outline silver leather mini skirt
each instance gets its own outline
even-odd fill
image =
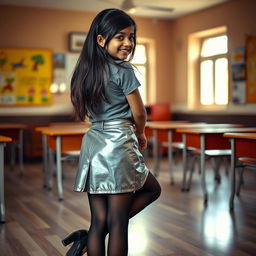
[[[138,143],[137,138],[134,132],[133,124],[130,120],[122,119],[118,119],[118,120],[95,122],[87,133],[84,135],[82,143],[79,162],[74,189],[76,192],[85,192],[97,194],[100,193],[110,194],[134,192],[143,186],[147,178],[149,171],[145,164],[144,159],[138,148]]]

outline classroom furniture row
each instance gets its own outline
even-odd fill
[[[230,139],[226,136],[223,136],[227,133],[256,133],[256,127],[244,127],[240,124],[218,124],[175,122],[170,121],[166,122],[147,122],[147,128],[152,130],[153,138],[152,136],[153,144],[153,169],[155,174],[158,175],[160,163],[158,146],[167,142],[168,150],[168,156],[170,179],[171,184],[174,184],[173,165],[173,153],[176,148],[182,150],[182,155],[183,175],[181,187],[182,191],[188,191],[188,182],[192,182],[187,180],[187,171],[189,170],[192,175],[192,167],[189,163],[189,156],[199,155],[201,175],[201,183],[204,202],[206,204],[208,200],[208,194],[205,179],[205,167],[206,157],[212,157],[216,158],[233,156],[233,162],[232,169],[236,169],[237,165],[234,164],[235,159],[237,159],[236,153],[230,143]],[[256,147],[251,147],[250,150],[255,157]],[[233,174],[231,182],[231,187],[234,187],[233,183],[235,179]],[[234,209],[232,203],[230,203],[230,209]],[[248,155],[246,151],[243,151],[245,157]],[[231,194],[230,202],[233,202],[232,198],[233,192]],[[150,134],[150,130],[146,132]]]
[[[24,142],[23,133],[26,126],[22,124],[1,123],[0,126],[0,222],[3,223],[5,222],[5,207],[4,184],[4,168],[5,158],[4,149],[7,143],[9,143],[10,147],[10,163],[12,170],[14,167],[16,155],[15,152],[17,147],[18,149],[19,169],[20,175],[24,175],[23,150],[23,140]]]
[[[47,189],[52,189],[52,178],[54,169],[56,166],[56,176],[58,195],[58,200],[63,200],[63,190],[62,179],[63,175],[62,168],[62,161],[66,160],[69,158],[77,157],[78,158],[80,151],[82,139],[84,135],[88,130],[90,126],[90,123],[80,123],[69,122],[65,123],[52,123],[47,126],[41,127],[37,127],[36,131],[40,132],[42,136],[43,152],[43,187]],[[56,165],[55,167],[54,159],[56,159]]]
[[[204,203],[208,202],[208,195],[205,180],[205,163],[206,157],[216,157],[231,156],[231,167],[232,171],[230,203],[230,209],[233,209],[233,203],[236,179],[235,180],[236,168],[242,166],[247,166],[245,160],[240,157],[250,157],[250,163],[256,159],[256,149],[255,145],[256,139],[256,127],[243,127],[239,124],[224,124],[192,123],[181,121],[156,121],[154,122],[147,122],[147,134],[152,134],[153,138],[153,157],[154,173],[157,175],[159,171],[160,160],[158,156],[159,135],[163,132],[167,135],[168,155],[170,180],[173,185],[175,181],[173,171],[173,151],[177,148],[182,150],[183,176],[181,187],[183,191],[187,189],[187,172],[190,167],[187,160],[190,153],[200,155],[201,180]],[[63,199],[62,176],[62,163],[67,157],[78,156],[81,145],[82,138],[90,127],[90,123],[79,123],[70,122],[66,123],[53,123],[46,126],[36,128],[37,131],[41,133],[41,137],[43,145],[43,184],[45,188],[52,189],[52,175],[56,167],[56,181],[59,201]],[[9,134],[9,137],[19,145],[19,160],[20,173],[24,172],[22,153],[22,131],[26,126],[12,124],[10,129],[6,128],[8,124],[1,124],[0,136],[2,131],[5,131],[4,135]],[[4,221],[4,170],[2,165],[1,170],[2,175],[0,180],[1,184],[1,221]],[[244,147],[239,145],[243,143],[249,144],[250,150],[245,150]],[[1,163],[4,164],[3,152],[2,148],[4,141],[1,144]],[[245,136],[240,139],[239,134]]]
[[[24,140],[24,131],[27,127],[27,126],[23,124],[13,123],[0,123],[0,135],[10,137],[12,138],[12,142],[10,146],[12,147],[10,147],[11,153],[10,151],[11,166],[13,169],[15,162],[16,158],[16,154],[15,153],[17,147],[18,151],[19,167],[20,175],[24,175],[24,165],[23,161],[24,153],[24,146],[23,148]]]

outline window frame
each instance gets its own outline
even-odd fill
[[[145,67],[145,74],[146,72],[145,79],[145,83],[144,87],[145,93],[145,98],[143,99],[143,103],[146,104],[148,103],[149,95],[149,83],[148,85],[149,77],[149,63],[148,54],[149,56],[148,51],[148,47],[147,43],[139,42],[138,42],[136,46],[137,47],[139,45],[143,45],[145,48],[146,61],[145,64],[140,64],[140,63],[138,64],[133,62],[133,60],[131,61],[133,65],[137,68],[138,67]],[[135,50],[136,52],[136,49]]]
[[[227,103],[225,104],[216,104],[215,91],[215,73],[216,75],[215,69],[215,65],[217,60],[221,58],[225,58],[227,60],[228,66],[227,75],[229,78],[229,63],[228,54],[228,50],[227,48],[227,53],[223,53],[210,56],[205,56],[207,57],[201,56],[203,44],[205,40],[226,35],[228,40],[228,36],[227,33],[222,33],[220,34],[216,34],[205,37],[200,38],[199,58],[198,67],[199,78],[201,77],[201,64],[203,61],[210,60],[213,62],[213,103],[211,104],[202,104],[201,99],[201,80],[199,79],[199,89],[198,87],[199,93],[199,105],[203,107],[215,107],[227,106],[229,102],[229,79],[227,86],[228,86],[227,90],[228,92],[227,99]]]

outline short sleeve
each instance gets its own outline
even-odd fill
[[[119,80],[120,78],[119,85],[126,96],[127,95],[134,91],[136,89],[140,86],[140,84],[136,76],[131,64],[127,62],[128,63],[125,63],[124,67],[119,70]]]

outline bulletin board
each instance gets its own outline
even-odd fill
[[[251,36],[247,38],[246,45],[246,59],[247,77],[247,102],[250,103],[256,103],[256,37],[251,37]]]
[[[44,105],[52,103],[52,96],[50,90],[50,86],[52,82],[53,71],[52,62],[52,53],[50,50],[42,49],[27,49],[5,48],[0,48],[0,105]]]

